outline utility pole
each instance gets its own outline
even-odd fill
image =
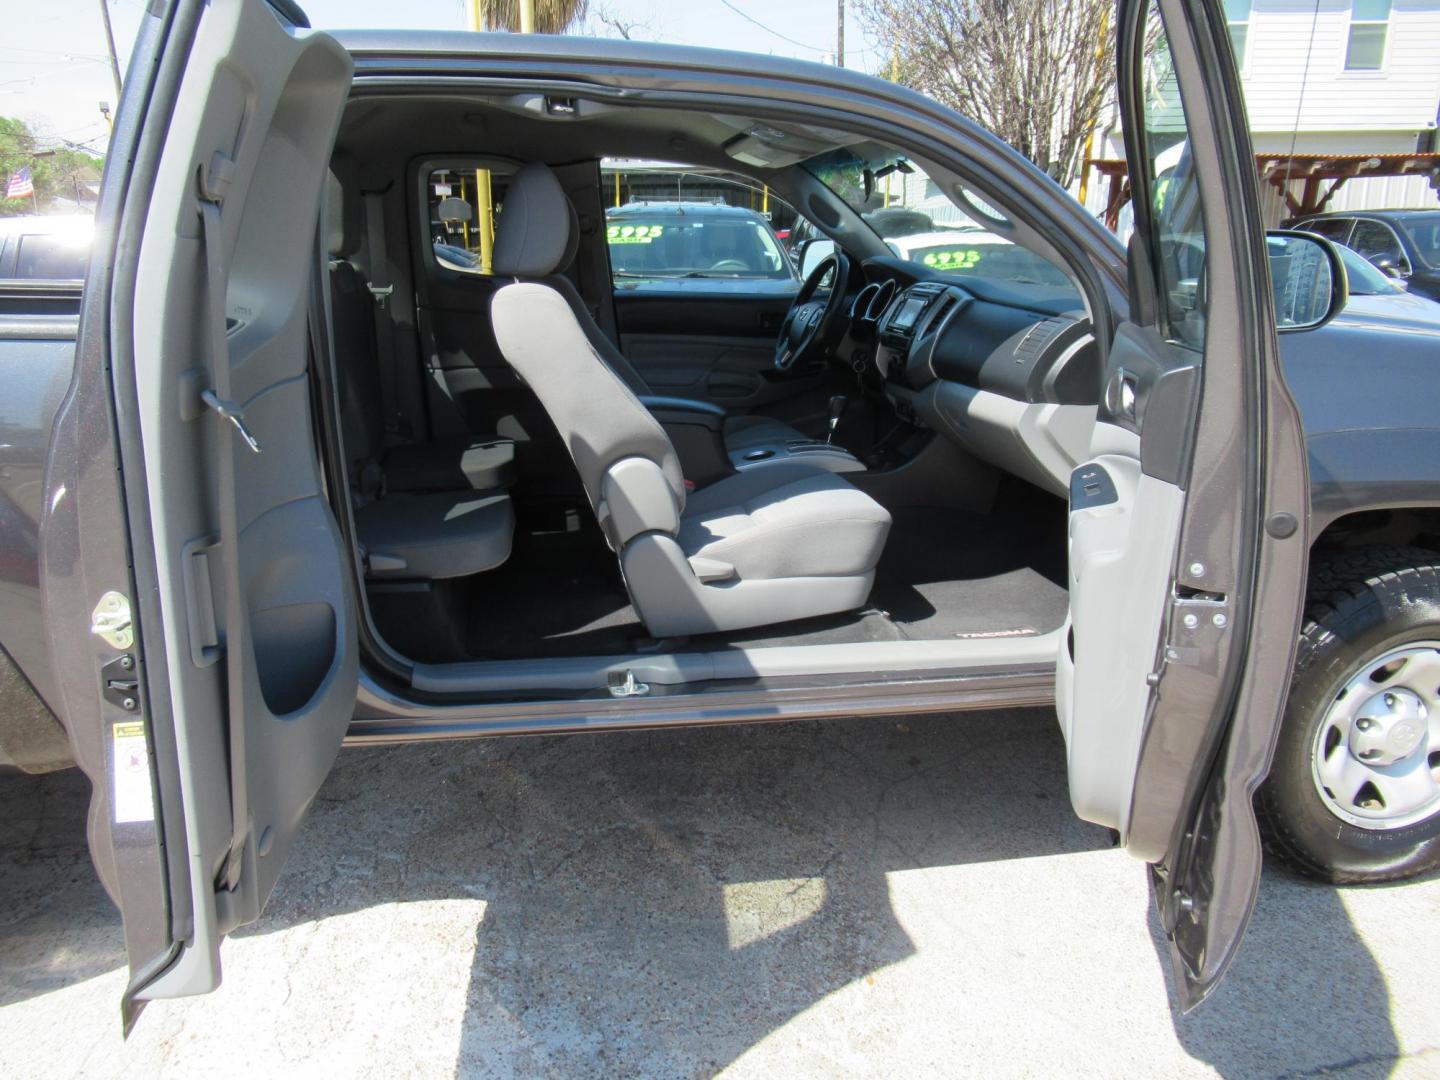
[[[121,96],[122,82],[118,62],[110,17],[108,11],[107,0],[99,0],[102,19],[115,91],[117,107]]]
[[[837,0],[837,35],[836,66],[845,67],[845,43],[844,39],[845,27],[845,0]]]

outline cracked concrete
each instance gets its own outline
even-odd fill
[[[1187,1018],[1169,1006],[1167,963],[1141,866],[1069,812],[1061,742],[1052,714],[1036,711],[347,750],[323,790],[264,918],[226,944],[224,987],[209,998],[151,1004],[128,1044],[119,1041],[117,1004],[125,979],[119,919],[96,882],[84,844],[87,787],[79,774],[0,778],[0,1074],[8,1076],[588,1076],[1015,1076],[1440,1077],[1440,880],[1370,890],[1321,888],[1268,868],[1253,928],[1233,972],[1211,1001]]]

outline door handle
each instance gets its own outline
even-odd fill
[[[1121,366],[1113,374],[1107,384],[1105,394],[1105,406],[1112,416],[1133,421],[1137,419],[1138,379]]]

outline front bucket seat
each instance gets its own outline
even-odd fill
[[[509,182],[498,223],[493,258],[493,269],[495,277],[539,280],[555,289],[567,302],[596,354],[633,394],[641,397],[664,396],[657,393],[594,321],[573,283],[560,272],[573,260],[579,239],[575,213],[553,171],[545,164],[532,162],[518,169]],[[770,417],[755,415],[725,417],[723,437],[726,450],[731,459],[747,450],[763,447],[784,447],[794,442],[813,442],[796,428]]]
[[[554,287],[536,282],[515,282],[496,291],[491,304],[492,324],[501,353],[531,388],[564,439],[605,536],[618,557],[630,598],[650,634],[660,638],[732,630],[857,609],[865,604],[891,522],[885,508],[838,476],[820,467],[796,463],[732,474],[688,497],[676,453],[663,428],[598,354],[569,303]],[[529,254],[533,265],[561,256],[564,230],[534,228],[534,208],[530,206],[525,233],[510,242],[536,246]],[[502,220],[518,221],[512,187]],[[564,203],[555,203],[552,211],[564,221]]]

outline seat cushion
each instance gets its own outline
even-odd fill
[[[510,487],[515,481],[515,444],[509,440],[495,440],[487,442],[436,442],[392,447],[385,454],[382,465],[387,489],[393,492],[423,492],[494,491]]]
[[[797,429],[780,421],[764,416],[737,416],[726,419],[724,433],[726,448],[732,454],[738,451],[766,446],[783,446],[792,441],[803,440],[807,438]]]
[[[510,498],[503,494],[456,493],[396,494],[385,496],[355,511],[356,528],[367,555],[367,573],[370,578],[441,579],[470,575],[497,567],[509,557],[515,523]]]
[[[677,540],[687,559],[730,565],[740,580],[787,578],[856,577],[870,573],[878,563],[890,525],[889,513],[870,497],[830,471],[798,463],[778,463],[773,466],[738,472],[691,495],[682,518]]]

